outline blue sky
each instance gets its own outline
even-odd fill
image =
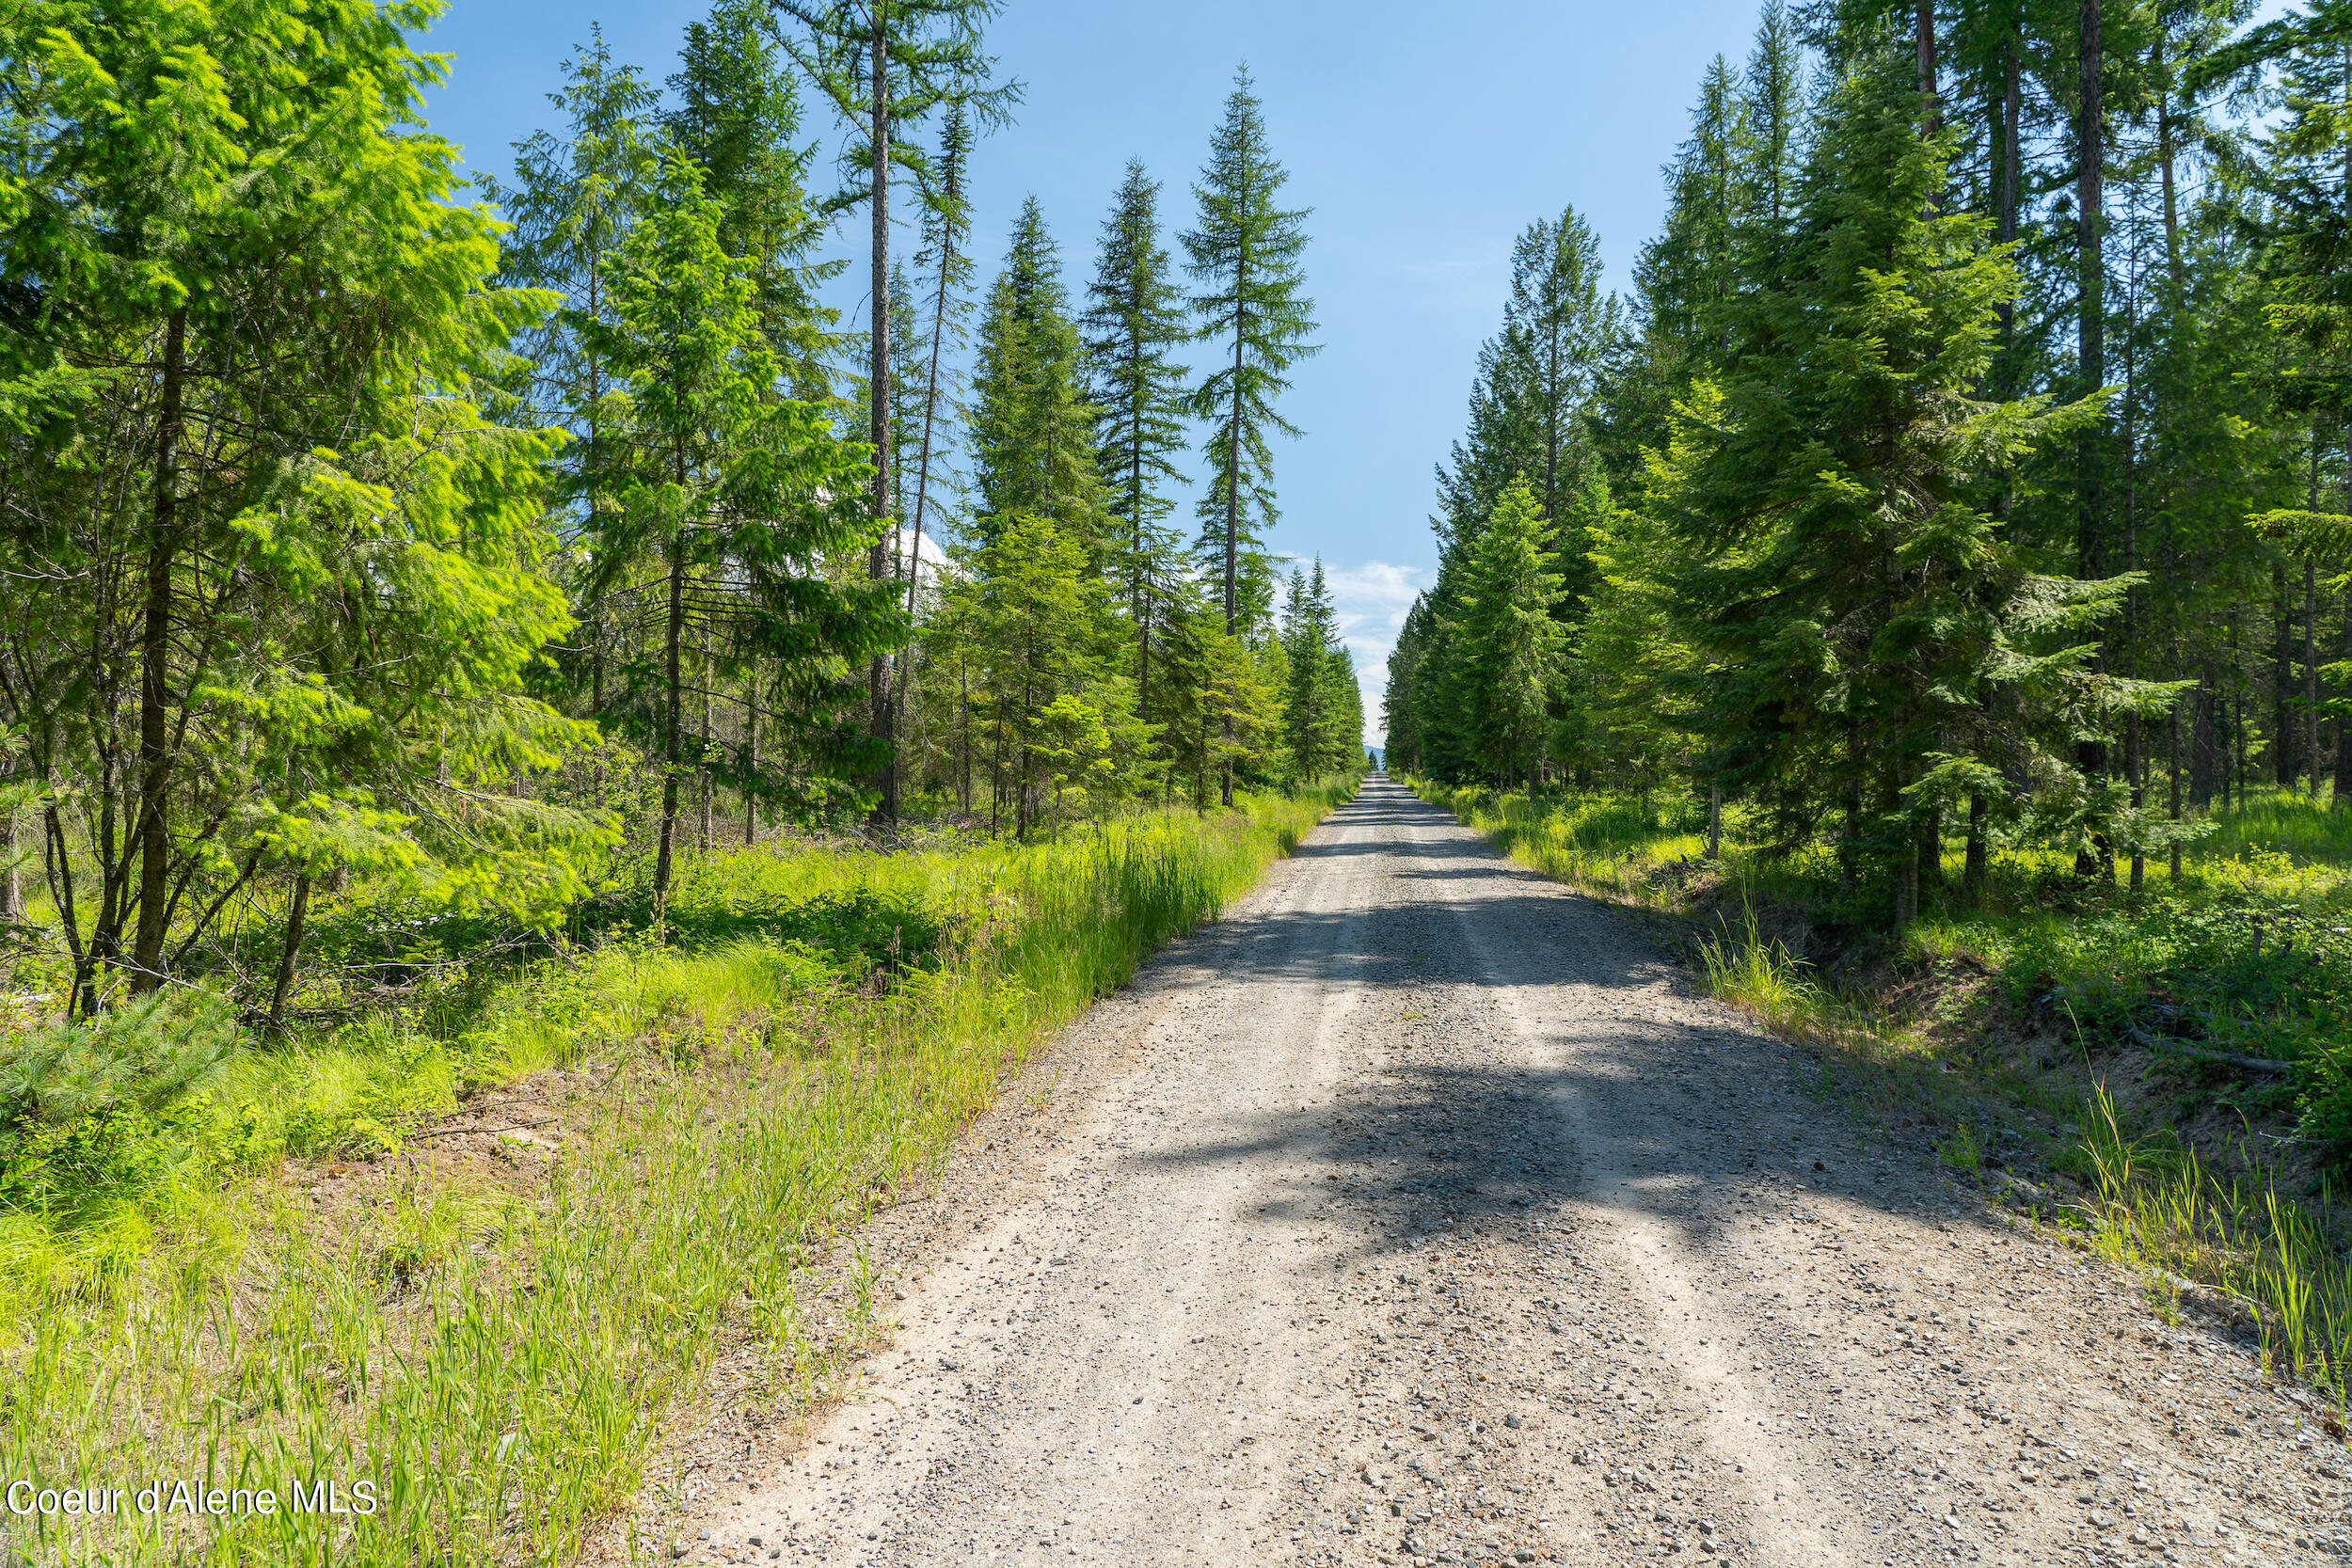
[[[1458,433],[1478,343],[1496,327],[1513,236],[1530,220],[1572,202],[1598,230],[1613,287],[1626,289],[1634,255],[1663,212],[1659,168],[1682,135],[1702,67],[1717,52],[1744,56],[1755,26],[1756,0],[1422,4],[1198,0],[1176,6],[1013,0],[990,34],[1003,68],[1025,86],[1016,123],[981,144],[974,178],[979,255],[993,268],[1022,199],[1035,193],[1064,249],[1068,280],[1082,289],[1101,222],[1130,155],[1165,182],[1164,214],[1172,232],[1191,221],[1193,180],[1238,62],[1249,63],[1295,204],[1313,208],[1306,263],[1324,351],[1299,368],[1284,411],[1306,434],[1278,451],[1279,549],[1325,560],[1366,696],[1373,736],[1395,626],[1434,567],[1431,470]],[[683,27],[707,8],[692,0],[645,0],[609,8],[549,0],[454,0],[426,44],[453,57],[449,84],[433,98],[430,119],[479,171],[508,172],[512,144],[548,122],[564,56],[600,21],[616,56],[666,77]],[[856,261],[836,304],[861,306],[866,243],[861,219],[843,230],[838,253]],[[834,128],[813,112],[809,129],[831,144]]]

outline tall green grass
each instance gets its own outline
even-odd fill
[[[2277,1179],[2255,1162],[2252,1176],[2223,1177],[2175,1138],[2129,1136],[2103,1083],[2083,1135],[2098,1188],[2090,1206],[2098,1245],[2112,1259],[2137,1268],[2168,1290],[2174,1276],[2186,1276],[2221,1290],[2249,1309],[2259,1323],[2265,1362],[2335,1394],[2340,1405],[2352,1391],[2352,1258],[2343,1254],[2310,1212],[2280,1195]]]
[[[1338,787],[1200,819],[1178,814],[1132,820],[1063,844],[900,857],[746,854],[703,871],[694,896],[738,899],[851,886],[907,895],[958,930],[954,952],[886,987],[804,942],[739,935],[691,951],[621,945],[574,966],[549,964],[501,988],[470,1025],[505,1042],[504,1065],[594,1064],[607,1082],[543,1180],[455,1185],[386,1154],[394,1180],[368,1206],[322,1221],[278,1179],[215,1196],[211,1224],[156,1230],[110,1270],[18,1268],[0,1395],[0,1474],[59,1486],[184,1477],[212,1486],[286,1489],[294,1480],[372,1481],[382,1502],[374,1515],[13,1520],[10,1551],[48,1562],[556,1563],[570,1557],[637,1493],[660,1421],[693,1391],[720,1345],[748,1338],[770,1351],[777,1400],[815,1393],[856,1339],[818,1342],[804,1308],[830,1240],[939,1157],[955,1131],[988,1103],[1009,1067],[1165,942],[1216,913],[1343,796]]]

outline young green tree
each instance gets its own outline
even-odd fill
[[[1060,277],[1060,259],[1033,198],[1023,205],[1002,271],[982,307],[968,436],[980,531],[984,544],[1012,516],[1029,516],[1051,521],[1066,538],[1084,544],[1098,571],[1109,547],[1104,520],[1104,487],[1096,467],[1092,409],[1086,400],[1082,351]]]
[[[813,259],[829,225],[808,200],[808,176],[815,150],[799,144],[801,107],[797,87],[771,37],[767,0],[717,0],[708,18],[688,25],[676,71],[667,81],[673,103],[660,121],[673,146],[700,168],[704,192],[719,206],[721,248],[749,263],[761,319],[793,395],[815,402],[829,396],[837,313],[818,300],[822,284],[844,270],[844,261]]]
[[[1556,553],[1547,547],[1547,527],[1541,502],[1530,483],[1522,477],[1506,487],[1471,556],[1470,589],[1464,617],[1464,658],[1476,708],[1472,723],[1486,759],[1501,786],[1522,778],[1532,790],[1538,779],[1554,688],[1567,637],[1557,611],[1565,591]]]
[[[563,455],[557,494],[576,511],[575,527],[595,512],[604,449],[596,416],[613,378],[586,347],[585,325],[608,319],[606,264],[644,210],[658,174],[660,135],[653,122],[658,95],[635,68],[614,63],[600,28],[592,27],[590,40],[564,64],[564,87],[548,97],[564,122],[562,134],[543,130],[516,145],[514,182],[485,177],[484,193],[512,225],[502,240],[501,279],[511,287],[552,290],[563,298],[559,308],[517,336],[516,349],[532,372],[524,403],[530,419],[564,430],[574,437]],[[593,607],[589,607],[591,715],[597,709],[602,645]]]
[[[1334,655],[1343,657],[1336,640],[1336,617],[1319,558],[1309,573],[1292,573],[1280,638],[1285,655],[1282,727],[1292,775],[1303,783],[1328,771],[1344,720],[1334,676]]]
[[[1124,641],[1109,632],[1108,588],[1091,567],[1088,541],[1065,532],[1046,518],[1016,514],[1005,518],[975,562],[975,578],[958,592],[971,602],[970,626],[981,667],[977,708],[993,751],[993,812],[1010,802],[1015,838],[1024,838],[1040,820],[1057,820],[1073,791],[1115,798],[1132,792],[1143,737],[1131,713],[1132,689],[1118,670]]]
[[[2150,696],[2148,688],[2082,669],[2079,643],[2035,653],[2034,638],[2081,630],[2117,609],[2126,581],[2090,583],[2037,577],[1977,495],[2005,464],[2096,419],[2098,396],[2055,410],[2044,400],[1980,401],[1998,300],[2014,289],[2014,274],[1977,216],[1938,210],[1946,144],[1919,135],[1915,79],[1893,52],[1863,55],[1839,86],[1808,168],[1802,264],[1780,281],[1753,286],[1715,318],[1736,345],[1718,404],[1690,409],[1681,458],[1656,493],[1678,561],[1667,573],[1708,745],[1701,765],[1709,781],[1772,804],[1791,838],[1804,836],[1824,810],[1842,810],[1848,863],[1871,870],[1890,891],[1898,930],[1918,913],[1919,814],[1957,779],[1979,785],[1992,763],[1949,759],[1947,742],[1985,726],[1984,695],[1998,686],[2051,717],[2045,737],[2096,731]]]
[[[659,669],[642,672],[641,722],[657,745],[663,770],[653,890],[659,905],[672,884],[681,778],[705,761],[684,731],[685,659],[691,626],[707,647],[737,649],[775,661],[803,694],[850,661],[896,644],[901,626],[893,582],[837,583],[809,570],[828,554],[863,543],[866,529],[855,498],[866,471],[863,450],[838,440],[819,405],[777,395],[782,371],[764,329],[753,263],[726,253],[719,239],[723,209],[702,190],[699,168],[675,155],[664,166],[657,204],[626,240],[612,267],[612,323],[595,329],[596,346],[627,379],[627,390],[611,400],[615,483],[612,514],[598,527],[599,592],[648,571],[659,576]]]
[[[1222,562],[1222,605],[1229,635],[1238,635],[1263,607],[1244,605],[1243,552],[1256,550],[1279,515],[1273,488],[1271,434],[1296,436],[1300,432],[1276,412],[1276,400],[1289,386],[1289,371],[1319,347],[1308,341],[1316,328],[1301,266],[1309,209],[1283,209],[1279,202],[1288,177],[1269,147],[1261,105],[1246,70],[1240,71],[1195,191],[1200,208],[1197,226],[1183,235],[1189,273],[1200,289],[1190,300],[1200,323],[1197,336],[1216,353],[1191,396],[1190,410],[1212,426],[1203,453],[1212,486],[1200,502],[1204,547]],[[1231,769],[1222,782],[1223,802],[1232,804]]]
[[[9,507],[0,528],[0,577],[50,591],[0,595],[0,727],[21,736],[75,1004],[90,1012],[117,984],[143,992],[187,974],[221,911],[241,894],[285,893],[287,965],[298,952],[310,879],[336,867],[374,867],[448,897],[534,916],[580,888],[599,823],[514,797],[514,774],[554,764],[583,734],[521,691],[523,671],[571,622],[545,570],[544,470],[560,436],[490,423],[472,398],[512,369],[502,346],[553,302],[496,286],[496,223],[485,209],[455,205],[454,150],[415,125],[439,62],[412,49],[399,19],[353,0],[312,7],[299,26],[224,27],[209,13],[159,5],[50,7],[3,23],[11,152],[0,344]]]

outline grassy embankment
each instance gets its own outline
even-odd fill
[[[1219,911],[1348,791],[1336,785],[1200,819],[1184,813],[1133,818],[1062,843],[884,855],[762,847],[701,862],[672,907],[666,942],[622,936],[596,949],[453,974],[422,1007],[372,1012],[269,1049],[246,1049],[167,1111],[123,1106],[83,1128],[85,1149],[22,1127],[8,1159],[12,1206],[0,1221],[0,1474],[56,1486],[169,1482],[277,1490],[276,1517],[11,1520],[10,1560],[405,1563],[562,1561],[635,1496],[659,1428],[728,1342],[767,1348],[779,1407],[816,1398],[855,1341],[869,1280],[851,1279],[850,1329],[828,1343],[810,1338],[811,1261],[901,1183],[922,1176],[1022,1056],[1161,944]],[[458,1157],[433,1122],[507,1095],[541,1107],[485,1156]],[[373,1481],[382,1504],[369,1518],[283,1513],[290,1480]]]
[[[2162,1306],[2185,1277],[2228,1292],[2252,1313],[2277,1363],[2344,1401],[2352,1369],[2352,1262],[2342,1195],[2352,1157],[2352,815],[2274,795],[2216,816],[2211,833],[2186,850],[2179,880],[2153,863],[2141,895],[2078,880],[2069,857],[2026,848],[1996,853],[1979,901],[1961,898],[1962,846],[1947,846],[1941,881],[1899,951],[1887,939],[1883,910],[1841,895],[1835,858],[1825,850],[1774,859],[1744,836],[1745,817],[1727,814],[1722,859],[1707,860],[1703,805],[1589,794],[1515,795],[1416,784],[1516,859],[1551,877],[1656,915],[1714,991],[1785,1035],[1818,1046],[1831,1076],[1873,1125],[1925,1122],[1947,1162],[1973,1172],[2053,1169],[2072,1199],[2027,1205],[2142,1272]],[[2285,1072],[2233,1066],[2231,1056],[2286,1064]]]

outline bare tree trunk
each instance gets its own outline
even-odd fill
[[[1963,892],[1972,905],[1981,900],[1989,867],[1989,802],[1981,793],[1972,793],[1969,799],[1968,829],[1963,873]]]
[[[23,918],[21,869],[17,863],[18,846],[18,817],[14,810],[0,810],[0,864],[5,864],[5,870],[0,870],[0,924],[14,924]]]
[[[746,764],[743,796],[743,843],[747,847],[757,842],[757,782],[759,774],[759,740],[756,680],[747,680],[744,696]]]
[[[2332,805],[2337,810],[2352,810],[2352,715],[2338,718]],[[2341,657],[2346,665],[2352,666],[2352,587],[2347,587],[2344,600],[2344,623]]]
[[[2284,564],[2274,564],[2273,582],[2273,723],[2277,751],[2273,762],[2274,782],[2280,786],[2291,788],[2300,769],[2296,750],[2296,727],[2293,721],[2293,618]]]
[[[678,772],[681,760],[681,693],[680,649],[683,626],[684,545],[682,540],[672,542],[664,639],[665,703],[663,731],[663,783],[654,886],[657,926],[660,924],[672,880],[675,841],[679,803]]]
[[[2315,565],[2307,562],[2304,578],[2302,661],[2304,669],[2304,752],[2309,763],[2309,794],[2315,802],[2318,797],[2324,764],[2320,747],[2319,675],[2316,656],[2316,624],[2317,612]]]
[[[1940,106],[1936,50],[1934,0],[1916,0],[1915,27],[1919,89],[1925,104],[1924,126],[1927,135],[1933,136],[1940,132]]]
[[[886,581],[890,571],[889,530],[891,488],[889,260],[889,159],[890,115],[886,42],[886,0],[872,0],[870,50],[871,91],[871,300],[869,429],[874,472],[869,491],[876,531],[869,552],[869,578]],[[871,732],[887,749],[874,780],[881,794],[875,816],[883,822],[895,821],[898,814],[898,772],[888,667],[884,655],[876,654],[868,672]]]
[[[1718,782],[1710,784],[1709,797],[1708,858],[1711,861],[1721,859],[1723,789]]]
[[[2219,730],[2219,704],[2210,655],[2200,660],[2198,688],[2192,700],[2188,769],[2190,800],[2201,810],[2208,809],[2226,777]]]
[[[2078,369],[2084,393],[2105,386],[2103,228],[2104,98],[2101,0],[2080,0],[2077,131],[2078,304]],[[2104,575],[2103,420],[2085,427],[2078,439],[2077,553],[2078,575],[2094,579]],[[2094,739],[2078,745],[2078,766],[2093,783],[2106,780],[2109,765],[2106,744]],[[2112,848],[2103,845],[2078,851],[2075,870],[2081,876],[2112,875]],[[2105,671],[2104,642],[2094,652],[2095,667]]]
[[[284,1006],[295,973],[297,957],[303,939],[311,887],[311,874],[307,869],[297,875],[281,954],[274,982],[266,1030],[273,1038],[282,1037]]]
[[[698,850],[707,856],[715,843],[715,777],[710,763],[713,734],[715,669],[712,633],[707,622],[703,636],[701,678],[703,687],[700,723],[700,830]]]
[[[132,962],[134,993],[147,993],[160,985],[167,908],[169,742],[167,714],[173,557],[178,540],[178,500],[186,312],[184,306],[169,316],[166,328],[156,442],[156,464],[151,539],[148,552],[141,659],[138,835],[140,854],[139,905]]]
[[[2022,40],[2018,24],[2013,14],[2004,46],[2004,89],[2000,114],[1999,135],[2001,168],[1995,239],[2004,245],[2017,239],[2021,198],[2020,147]],[[1995,305],[2004,351],[2013,344],[2014,301],[2004,298]],[[2002,376],[2005,385],[2009,376],[2008,355],[2004,352]]]

